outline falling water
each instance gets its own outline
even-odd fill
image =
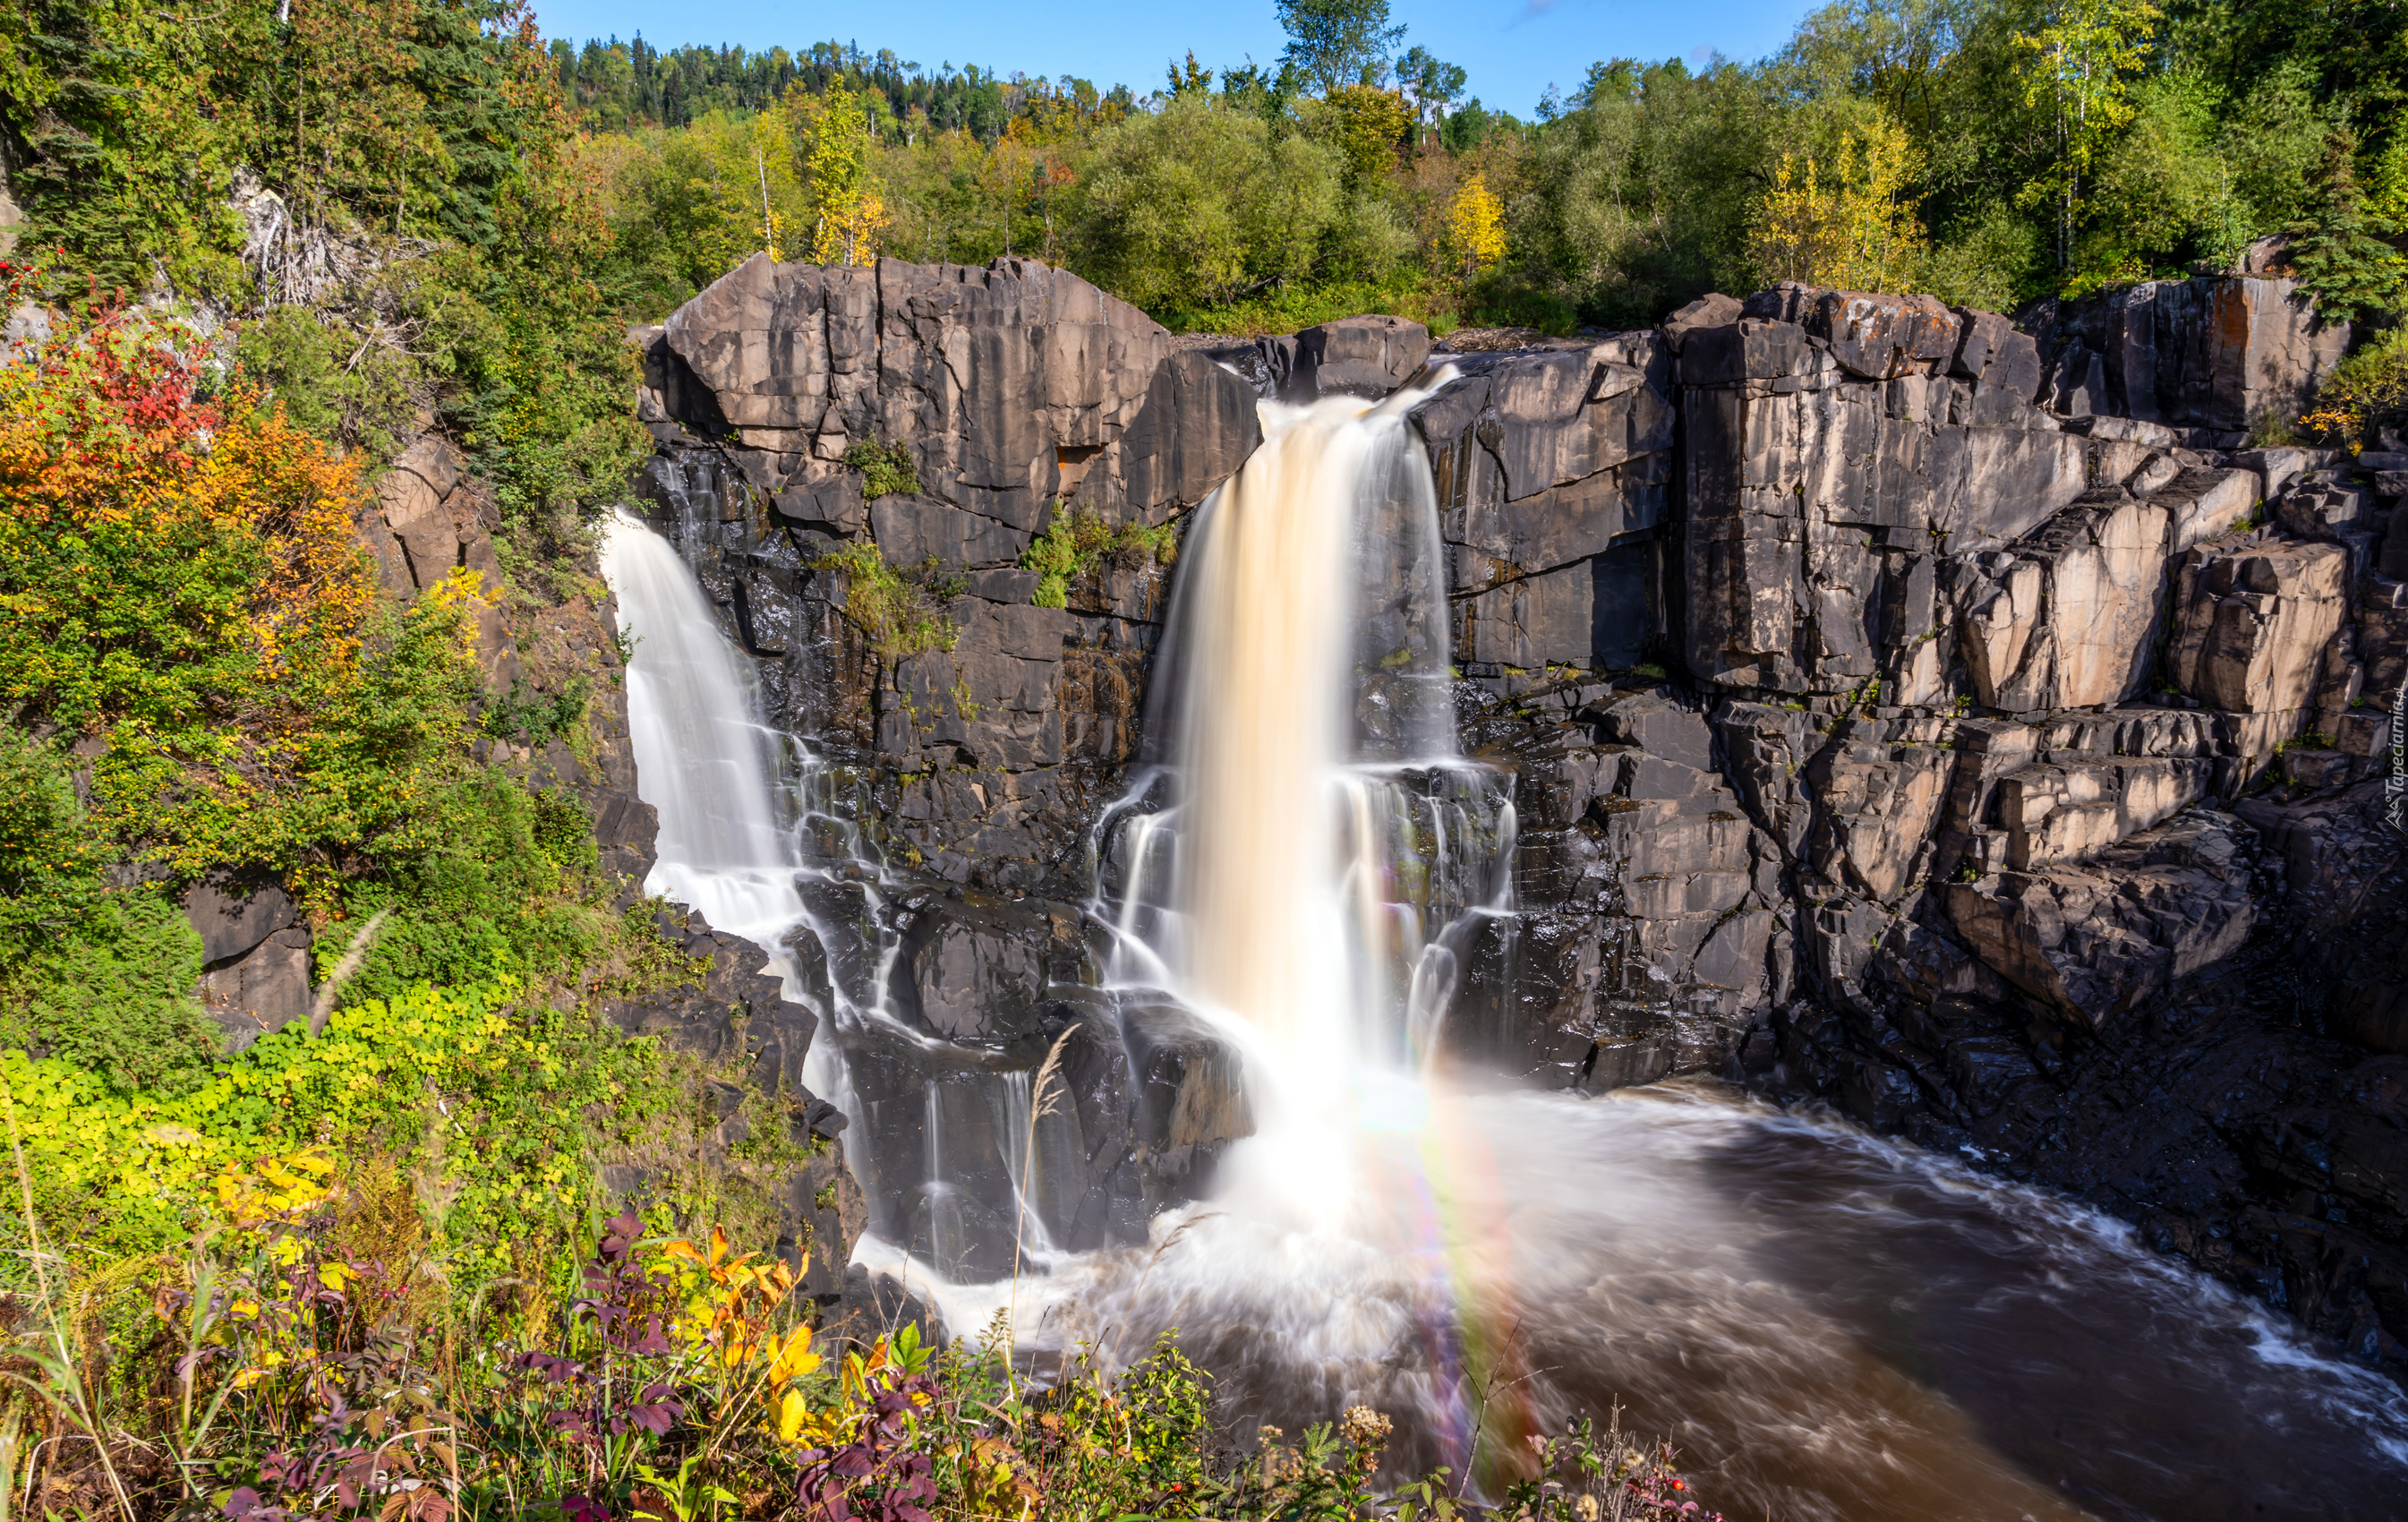
[[[785,738],[762,723],[753,667],[720,631],[717,616],[693,576],[669,543],[622,510],[611,523],[601,553],[603,574],[618,597],[623,635],[633,642],[627,665],[628,705],[640,796],[658,814],[657,857],[645,891],[697,908],[716,928],[772,945],[804,915],[796,878],[801,864],[795,832],[778,808]]]
[[[1514,826],[1503,778],[1453,754],[1436,526],[1426,467],[1398,419],[1404,402],[1265,409],[1266,445],[1197,514],[1149,712],[1149,763],[1096,827],[1097,922],[1117,934],[1105,992],[1184,1002],[1242,1049],[1256,1133],[1231,1151],[1213,1199],[1157,1214],[1144,1245],[1033,1258],[1018,1280],[966,1285],[939,1243],[903,1235],[896,1198],[923,1190],[933,1228],[968,1200],[954,1131],[981,1124],[1022,1154],[1039,1096],[997,1073],[968,1091],[930,1079],[924,1156],[899,1162],[848,1150],[878,1210],[855,1260],[909,1284],[962,1331],[1010,1309],[1021,1350],[1040,1367],[1082,1343],[1125,1360],[1170,1329],[1216,1377],[1223,1412],[1295,1429],[1359,1400],[1399,1417],[1398,1466],[1446,1465],[1493,1485],[1522,1460],[1524,1436],[1622,1400],[1636,1427],[1677,1443],[1709,1501],[1735,1517],[1892,1519],[2401,1517],[2408,1492],[2408,1405],[2386,1381],[2324,1357],[2285,1323],[2139,1245],[2119,1223],[1821,1116],[1784,1113],[1706,1085],[1672,1084],[1591,1100],[1500,1090],[1434,1064],[1466,927],[1510,910],[1503,880]],[[891,941],[861,967],[839,968],[830,915],[875,916],[875,872],[840,873],[795,839],[843,831],[840,809],[804,807],[814,771],[781,792],[779,742],[756,720],[743,662],[665,543],[624,525],[605,562],[637,646],[629,690],[644,797],[662,811],[662,864],[652,883],[777,949],[798,924],[829,945],[835,1027],[850,1041],[929,1046],[882,1011]],[[1025,1215],[1042,1181],[1008,1156],[993,1186]],[[836,1042],[816,1042],[814,1086],[842,1095]]]
[[[1409,390],[1376,407],[1340,396],[1305,407],[1263,404],[1264,445],[1201,509],[1184,553],[1163,655],[1166,676],[1152,734],[1168,808],[1125,824],[1136,867],[1114,921],[1132,932],[1115,976],[1157,984],[1212,1019],[1248,1054],[1248,1087],[1260,1129],[1236,1161],[1305,1213],[1324,1213],[1353,1195],[1348,1138],[1363,1103],[1378,1101],[1453,988],[1445,928],[1497,903],[1513,829],[1502,779],[1455,756],[1435,493],[1403,414],[1428,393]],[[1470,857],[1442,848],[1450,835],[1484,847]]]
[[[1034,1189],[1027,1074],[984,1071],[985,1054],[961,1052],[904,1023],[890,1007],[896,939],[884,927],[883,876],[858,826],[864,805],[841,768],[765,723],[755,668],[721,629],[719,616],[670,541],[624,511],[615,514],[602,546],[602,569],[618,600],[622,636],[629,640],[628,707],[641,797],[658,814],[657,855],[645,890],[700,911],[713,927],[751,940],[764,951],[790,998],[813,1005],[828,1023],[805,1059],[804,1083],[852,1118],[862,1113],[843,1050],[848,1042],[883,1053],[900,1052],[931,1073],[921,1084],[924,1114],[918,1157],[882,1156],[857,1147],[849,1158],[871,1205],[872,1226],[921,1245],[934,1262],[954,1266],[968,1256],[963,1220],[984,1206],[978,1185],[989,1149],[962,1142],[955,1131],[1001,1136],[998,1162],[1033,1262],[1053,1252],[1045,1222],[1028,1202]],[[793,948],[798,935],[829,960],[824,987],[809,987]],[[899,1226],[914,1210],[925,1215],[924,1233]]]

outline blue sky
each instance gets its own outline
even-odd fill
[[[1004,5],[992,0],[896,0],[843,7],[730,0],[537,0],[538,20],[547,36],[643,36],[657,45],[739,43],[752,49],[838,38],[874,51],[883,46],[924,65],[974,64],[1004,73],[1075,74],[1101,84],[1128,83],[1141,93],[1161,83],[1165,62],[1193,48],[1206,66],[1274,60],[1284,44],[1270,0],[1249,0],[1196,9],[1129,0],[1049,0],[1038,5]],[[1776,50],[1811,5],[1805,0],[1391,0],[1394,19],[1408,24],[1407,38],[1468,69],[1470,92],[1489,106],[1527,115],[1551,82],[1570,91],[1591,62],[1616,56],[1701,60],[1713,51],[1750,60]]]

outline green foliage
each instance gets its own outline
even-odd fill
[[[2329,443],[2346,446],[2374,443],[2379,429],[2408,429],[2408,325],[2395,324],[2345,358],[2324,383],[2314,409],[2300,421],[2301,427]]]
[[[1224,304],[1308,277],[1346,209],[1340,188],[1341,154],[1301,136],[1274,134],[1270,123],[1201,93],[1180,96],[1158,112],[1135,118],[1099,135],[1084,188],[1085,222],[1071,235],[1076,266],[1142,307],[1185,307]]]
[[[243,378],[262,387],[263,399],[282,406],[287,416],[300,427],[380,461],[392,458],[406,445],[426,386],[418,364],[406,352],[308,309],[284,306],[239,324],[234,353]]]
[[[194,997],[202,969],[202,943],[171,897],[153,890],[129,889],[92,894],[73,919],[50,926],[0,974],[0,1044],[35,1045],[101,1074],[118,1090],[176,1092],[196,1081],[215,1054],[214,1030]]]
[[[498,971],[533,985],[566,979],[597,959],[611,940],[617,923],[593,904],[600,887],[583,877],[598,859],[588,821],[572,795],[535,791],[495,768],[469,774],[434,793],[428,807],[367,843],[380,870],[343,886],[344,919],[332,924],[317,941],[321,961],[329,968],[343,950],[350,924],[387,912],[366,962],[341,996],[348,1001],[394,997],[412,985],[470,984]]]
[[[506,693],[486,697],[476,719],[480,729],[489,737],[538,748],[556,739],[574,742],[585,732],[591,711],[591,682],[583,678],[573,679],[550,695],[534,689],[520,676]]]
[[[1753,289],[1746,242],[1747,218],[1781,126],[1758,82],[1740,66],[1723,64],[1695,75],[1677,61],[1645,67],[1625,59],[1593,68],[1584,99],[1535,136],[1523,195],[1508,198],[1509,236],[1521,284],[1566,301],[1585,319],[1611,327],[1638,326],[1708,291]]]
[[[945,612],[941,604],[958,592],[951,579],[940,576],[935,560],[901,572],[888,565],[875,543],[854,540],[813,561],[814,569],[836,571],[847,578],[846,616],[864,632],[876,657],[889,664],[926,652],[953,650],[960,631]]]
[[[1290,38],[1283,56],[1283,65],[1309,79],[1324,94],[1354,84],[1382,82],[1387,74],[1395,49],[1407,28],[1389,24],[1388,0],[1274,0],[1278,17]]]
[[[921,488],[914,461],[908,446],[899,439],[883,447],[871,440],[861,440],[849,445],[841,463],[861,474],[865,500],[891,495],[915,495]]]
[[[592,1200],[592,1152],[602,1141],[587,1114],[636,1117],[669,1104],[651,1041],[625,1040],[586,1016],[516,1003],[518,986],[503,980],[452,991],[415,987],[332,1014],[322,1037],[296,1029],[266,1036],[181,1094],[127,1090],[64,1055],[32,1060],[17,1050],[0,1051],[0,1067],[31,1170],[36,1206],[47,1230],[91,1258],[160,1251],[206,1222],[214,1175],[263,1155],[316,1143],[354,1158],[392,1156],[423,1170],[436,1244],[462,1290],[522,1267],[521,1255],[581,1226]]]
[[[2328,320],[2367,320],[2399,309],[2408,286],[2408,260],[2389,240],[2408,236],[2408,232],[2371,208],[2355,175],[2355,140],[2344,132],[2334,136],[2316,187],[2313,219],[2295,225],[2289,259],[2302,287],[2313,293]]]
[[[11,725],[0,724],[0,934],[14,952],[30,937],[38,938],[46,923],[56,923],[78,912],[82,901],[98,883],[101,859],[93,850],[65,758],[55,746],[38,742]]]
[[[0,1042],[33,1043],[88,1066],[120,1088],[180,1086],[204,1068],[213,1052],[210,1029],[194,996],[201,966],[201,942],[170,897],[152,887],[113,888],[103,872],[110,853],[90,828],[60,753],[0,724]]]
[[[1031,600],[1037,607],[1067,608],[1069,585],[1109,562],[1131,567],[1146,564],[1169,565],[1176,556],[1177,534],[1172,524],[1152,526],[1133,522],[1114,528],[1092,509],[1074,511],[1057,503],[1054,520],[1025,551],[1019,565],[1040,573],[1039,584]]]

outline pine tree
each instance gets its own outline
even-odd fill
[[[2345,131],[2334,134],[2319,180],[2313,217],[2287,229],[2294,240],[2288,259],[2301,285],[2315,296],[2328,321],[2362,320],[2400,309],[2408,291],[2408,262],[2394,244],[2404,230],[2371,207],[2356,175],[2354,137]]]

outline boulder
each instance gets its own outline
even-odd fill
[[[1432,349],[1429,333],[1422,323],[1392,316],[1368,315],[1346,318],[1301,330],[1296,335],[1297,353],[1290,387],[1303,390],[1304,395],[1343,393],[1371,397],[1383,396],[1421,371]]]
[[[1194,350],[1173,353],[1157,370],[1122,443],[1119,464],[1129,509],[1147,521],[1158,522],[1179,509],[1195,506],[1239,469],[1259,442],[1261,435],[1254,393],[1243,379]],[[1065,498],[1076,497],[1086,484],[1083,469],[1078,481],[1066,483]],[[1064,457],[1060,464],[1066,472],[1072,462]]]
[[[1003,1046],[1036,1036],[1047,986],[1046,954],[1054,934],[1052,920],[1026,908],[975,894],[933,900],[913,908],[895,961],[893,996],[899,1010],[932,1034],[950,1041]]]
[[[1998,821],[2009,837],[2005,866],[2015,871],[2031,871],[2057,862],[2083,859],[2169,818],[2191,803],[2207,797],[2215,779],[2216,765],[2209,759],[2114,756],[2057,762],[2020,768],[1998,779]]]
[[[1889,295],[1828,290],[1819,294],[1804,323],[1809,335],[1828,341],[1829,352],[1850,374],[1870,380],[1890,380],[1957,354],[1960,318],[1937,298],[1926,295]]]
[[[840,525],[842,502],[824,494],[851,445],[908,443],[926,496],[1009,522],[1032,524],[1048,500],[1073,495],[1112,516],[1129,510],[1132,464],[1140,511],[1200,497],[1213,469],[1233,469],[1252,444],[1252,410],[1200,355],[1183,362],[1164,385],[1156,384],[1172,351],[1168,334],[1140,312],[1079,279],[1030,260],[998,260],[983,269],[882,260],[875,269],[778,263],[757,254],[670,315],[648,368],[643,408],[701,438],[716,439],[752,487],[774,495],[801,484],[809,520]],[[1125,461],[1125,437],[1149,407],[1158,414]],[[1161,415],[1193,411],[1198,425],[1191,434]]]
[[[1880,902],[1895,901],[1913,883],[1945,797],[1956,757],[1946,750],[1916,745],[1890,745],[1869,739],[1846,739],[1828,747],[1807,764],[1806,777],[1816,802],[1808,854],[1816,871],[1826,879],[1843,883]]]
[[[2246,469],[2221,469],[2210,467],[2185,467],[2167,481],[2143,494],[2152,506],[2165,510],[2169,518],[2168,553],[2177,556],[2206,539],[2235,531],[2247,518],[2261,496],[2258,474]]]
[[[201,983],[202,1006],[221,1030],[221,1049],[229,1055],[243,1052],[262,1035],[277,1032],[295,1022],[308,1020],[312,1011],[310,938],[306,928],[278,928],[240,953],[203,972]]]
[[[2146,677],[2155,630],[2162,610],[2169,514],[2154,502],[2134,501],[2114,491],[2100,493],[2060,513],[2042,529],[2009,551],[1974,558],[1960,566],[1958,637],[1976,697],[1984,706],[2011,712],[2114,704],[2137,693]]]
[[[2172,635],[2166,653],[2167,675],[2181,690],[2215,709],[2270,719],[2271,728],[2248,741],[2252,754],[2270,753],[2272,742],[2298,733],[2307,721],[2322,655],[2347,614],[2348,553],[2337,544],[2293,544],[2241,536],[2205,541],[2183,555],[2177,571]]]
[[[183,900],[186,918],[204,941],[204,963],[211,966],[237,959],[278,932],[293,927],[300,922],[297,905],[281,886],[269,882],[247,882],[221,876],[206,880],[190,890]]]
[[[2042,346],[2067,366],[2077,353],[2098,361],[2095,378],[2084,383],[2088,410],[2171,424],[2227,430],[2246,429],[2271,412],[2295,417],[2348,348],[2349,323],[2324,323],[2294,280],[2272,275],[2204,276],[2180,280],[2143,281],[2056,306]]]
[[[2258,917],[2250,880],[2255,858],[2249,830],[2229,816],[2200,810],[2107,849],[2086,864],[1999,873],[1971,883],[1950,883],[1942,889],[1955,928],[1978,956],[2017,990],[2095,1030],[2240,948]]]

